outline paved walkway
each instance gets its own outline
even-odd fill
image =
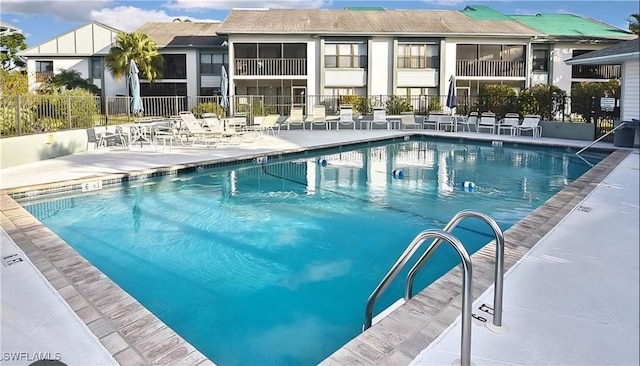
[[[555,328],[541,328],[535,337],[529,330],[542,318],[572,320],[578,324],[608,322],[607,333],[614,341],[606,341],[597,354],[607,358],[609,364],[637,359],[638,339],[638,149],[582,204],[592,208],[590,213],[574,211],[540,243],[550,243],[550,249],[534,249],[528,257],[510,271],[505,290],[505,322],[511,331],[500,339],[509,345],[494,343],[490,333],[474,325],[472,355],[474,363],[510,364],[551,363],[600,363],[601,359],[553,358],[555,354],[572,357],[576,335],[587,333],[575,324],[561,333]],[[38,352],[54,352],[48,356],[55,358],[58,352],[68,364],[101,365],[115,362],[111,355],[122,349],[118,339],[95,338],[96,329],[89,330],[74,312],[74,305],[64,301],[54,289],[59,287],[44,276],[2,230],[2,257],[15,254],[21,257],[26,265],[18,267],[2,265],[2,328],[1,339],[2,352],[15,351],[23,355],[8,364],[29,365]],[[105,149],[2,169],[0,176],[0,188],[9,190],[26,186],[39,186],[114,174],[118,175],[169,166],[173,169],[198,162],[229,160],[277,152],[293,152],[301,150],[404,135],[406,131],[378,131],[305,132],[299,131],[283,132],[279,137],[268,137],[251,144],[213,149],[175,148],[171,151],[159,152],[147,147],[128,150]],[[451,364],[453,356],[458,357],[455,328],[451,328],[414,360],[416,364]],[[533,338],[552,339],[549,334],[558,334],[553,346],[555,353],[528,346]],[[585,146],[585,142],[541,138],[534,141],[539,144],[579,147]],[[492,140],[497,138],[486,134],[469,134],[431,133],[435,135],[466,137]],[[501,140],[532,142],[530,137],[499,136]],[[598,349],[594,343],[604,336],[579,343],[592,350]],[[537,285],[542,279],[558,281],[558,287]],[[572,271],[577,267],[586,270],[578,276],[565,274],[562,270]],[[488,353],[489,348],[507,350],[501,357]],[[530,358],[510,358],[506,356],[519,351]],[[477,301],[490,303],[490,293],[486,293]],[[576,305],[567,303],[566,293],[576,298]],[[617,353],[616,341],[622,343],[626,351]],[[622,246],[625,250],[600,250]],[[576,290],[570,293],[561,283]],[[514,338],[525,330],[524,338]],[[196,361],[192,364],[206,364],[208,361]],[[371,363],[361,358],[357,363]],[[578,232],[581,240],[573,240]],[[611,144],[596,144],[603,148]],[[6,222],[3,212],[3,229]],[[402,364],[411,362],[404,358]]]

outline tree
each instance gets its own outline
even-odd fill
[[[17,33],[13,33],[0,36],[0,53],[0,62],[3,70],[11,70],[17,68],[24,68],[26,64],[25,60],[17,54],[19,52],[25,50],[27,47],[24,35]]]
[[[632,33],[636,35],[640,35],[640,14],[638,13],[634,13],[636,14],[633,14],[627,19],[629,23],[629,29]]]
[[[54,87],[60,90],[65,90],[81,89],[85,90],[94,94],[98,94],[99,88],[89,79],[84,79],[78,71],[70,69],[66,70],[64,69],[60,69],[59,73],[52,78],[51,83]]]
[[[161,72],[163,65],[163,59],[158,50],[156,42],[150,38],[145,34],[136,32],[130,33],[120,32],[116,38],[116,46],[111,48],[105,59],[105,66],[116,80],[120,80],[128,74],[131,59],[135,62],[142,73],[141,76],[152,82],[161,77]]]
[[[26,73],[16,72],[10,72],[4,69],[0,69],[0,96],[7,96],[24,95],[28,94],[28,77]]]

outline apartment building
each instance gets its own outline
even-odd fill
[[[506,15],[485,6],[470,5],[459,11],[429,10],[389,10],[381,8],[309,9],[233,9],[222,23],[184,22],[148,23],[137,30],[154,39],[165,59],[163,78],[152,83],[142,81],[141,96],[214,96],[220,93],[222,66],[228,71],[230,96],[260,96],[266,104],[277,106],[279,112],[286,113],[292,105],[305,107],[317,103],[326,103],[344,95],[386,96],[390,95],[409,96],[413,99],[446,95],[449,78],[454,77],[459,98],[476,96],[483,84],[505,84],[520,90],[539,83],[554,84],[569,92],[573,83],[584,81],[604,81],[620,76],[620,65],[566,65],[564,61],[581,53],[600,49],[636,37],[626,31],[586,18],[568,14]],[[35,87],[45,74],[62,68],[72,68],[93,79],[103,96],[126,95],[125,82],[115,82],[105,70],[103,61],[118,31],[103,24],[93,22],[22,52],[28,59],[29,72]]]
[[[90,78],[99,89],[102,96],[124,94],[126,89],[123,81],[117,82],[104,68],[104,58],[108,53],[120,30],[98,22],[91,22],[22,51],[20,55],[27,59],[27,70],[30,90],[37,90],[46,81],[61,70],[73,69],[77,71],[85,78]]]

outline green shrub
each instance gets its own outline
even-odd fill
[[[518,112],[522,115],[533,114],[537,114],[541,116],[543,120],[554,120],[563,110],[567,92],[556,86],[543,84],[539,84],[522,91],[518,97]]]
[[[372,104],[370,99],[366,96],[348,95],[344,95],[346,96],[341,96],[340,105],[344,105],[348,104],[353,107],[354,112],[364,115],[368,115],[372,114],[373,110]]]
[[[56,131],[66,129],[91,127],[95,124],[94,120],[98,115],[98,101],[92,93],[82,89],[74,89],[61,92],[55,92],[50,95],[41,95],[36,97],[35,107],[36,115],[33,124],[35,132],[50,131]]]
[[[225,109],[217,103],[209,102],[199,104],[195,107],[190,110],[197,118],[201,118],[201,113],[213,113],[220,117],[225,117],[226,115]]]
[[[507,113],[517,111],[517,99],[515,90],[510,86],[502,84],[490,84],[486,85],[481,85],[478,97],[480,112],[490,111],[496,114],[496,116],[503,116]]]
[[[402,98],[398,96],[394,95],[387,99],[385,104],[386,114],[389,115],[397,115],[403,112],[410,112],[413,110],[413,106],[411,104],[406,98]]]
[[[573,86],[571,92],[571,112],[582,115],[583,120],[590,122],[591,112],[595,110],[600,98],[605,96],[619,98],[620,94],[620,85],[618,80],[613,79],[606,82],[582,82]]]
[[[246,113],[252,116],[263,116],[276,113],[276,107],[271,105],[266,105],[260,100],[256,98],[251,104],[238,104],[236,107],[236,113]]]

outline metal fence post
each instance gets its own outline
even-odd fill
[[[16,133],[17,135],[21,135],[21,109],[21,101],[20,96],[16,96],[16,115],[15,113],[16,119]]]
[[[68,128],[71,129],[72,129],[72,117],[71,100],[71,96],[67,96],[67,110]]]

